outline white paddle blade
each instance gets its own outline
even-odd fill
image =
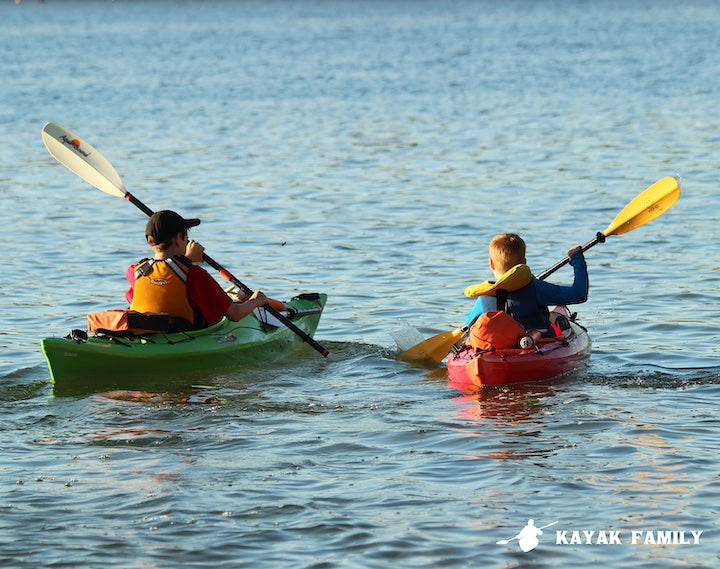
[[[92,146],[68,129],[54,122],[49,122],[43,127],[42,134],[43,142],[52,156],[77,175],[96,188],[113,196],[124,197],[127,193],[121,178],[106,158]]]

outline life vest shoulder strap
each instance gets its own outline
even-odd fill
[[[502,275],[497,281],[489,280],[479,284],[469,286],[465,289],[464,294],[469,297],[486,296],[496,296],[498,291],[513,292],[518,290],[526,286],[532,281],[533,277],[530,267],[526,264],[518,264]]]
[[[184,282],[187,282],[189,267],[183,263],[174,258],[162,259],[166,266]],[[139,278],[143,276],[147,276],[151,274],[154,266],[159,260],[146,258],[140,261],[135,267],[135,279]]]
[[[147,258],[142,258],[135,266],[134,273],[136,280],[140,277],[149,275],[152,270],[152,265],[154,260]]]
[[[189,267],[183,264],[174,258],[170,258],[165,260],[166,265],[182,280],[186,283],[187,282]]]

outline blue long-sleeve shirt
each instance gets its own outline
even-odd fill
[[[582,303],[587,300],[589,288],[589,282],[586,263],[582,251],[578,250],[570,257],[570,263],[574,271],[574,280],[572,285],[568,286],[557,285],[542,280],[534,279],[528,286],[533,286],[534,296],[537,305],[538,314],[549,305],[565,305]],[[497,301],[495,296],[479,296],[473,307],[466,317],[466,325],[470,325],[481,313],[497,310]]]

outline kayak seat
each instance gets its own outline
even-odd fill
[[[119,309],[112,309],[107,311],[88,313],[87,318],[87,331],[109,335],[124,336],[140,335],[158,333],[183,332],[191,330],[195,327],[187,319],[162,313],[143,313],[131,310]]]

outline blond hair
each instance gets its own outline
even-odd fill
[[[494,264],[497,271],[504,273],[516,265],[525,263],[526,246],[524,240],[516,234],[512,233],[498,234],[490,241],[489,248],[489,252],[490,258]]]

